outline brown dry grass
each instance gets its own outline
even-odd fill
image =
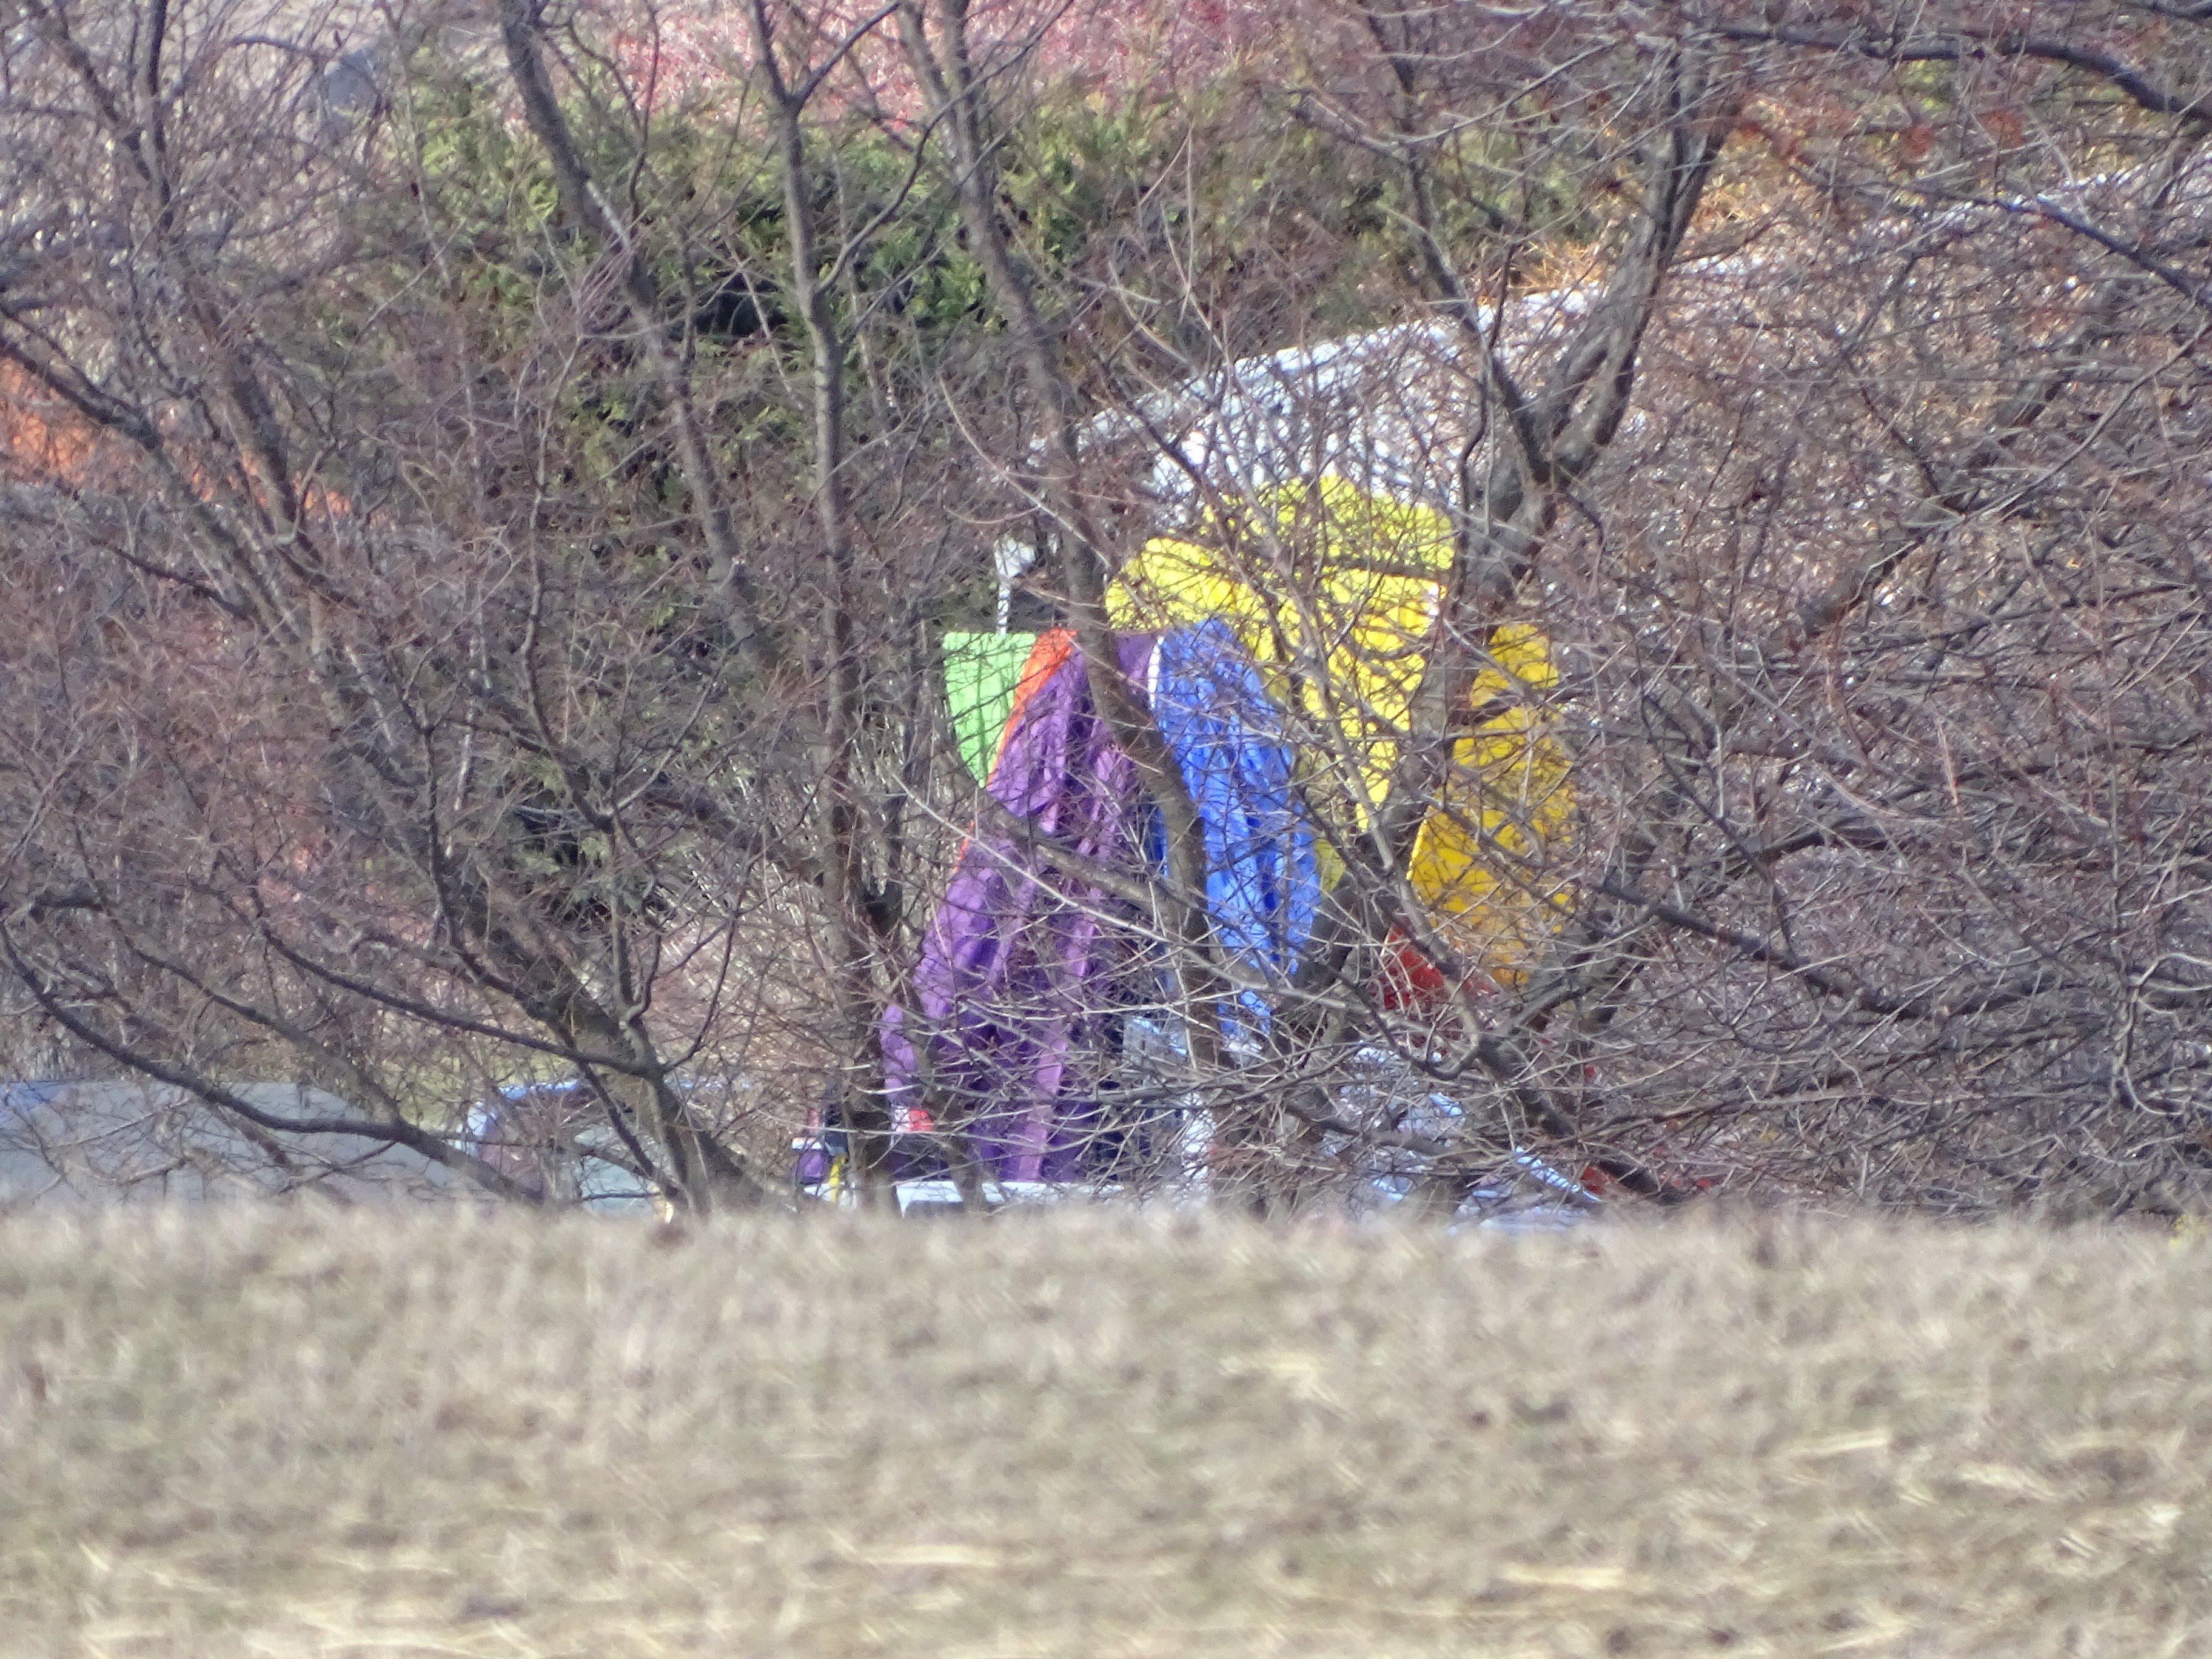
[[[1814,1654],[2142,1655],[2212,1651],[2210,1246],[2145,1235],[1738,1221],[1513,1240],[1267,1231],[1077,1216],[931,1226],[728,1225],[678,1238],[610,1223],[266,1212],[20,1218],[0,1224],[0,1644],[12,1655],[605,1655]]]

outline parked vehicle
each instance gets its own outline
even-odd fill
[[[0,1208],[99,1203],[198,1202],[306,1196],[340,1202],[394,1201],[457,1196],[462,1185],[452,1170],[412,1150],[367,1138],[274,1132],[210,1109],[183,1089],[147,1079],[0,1082]],[[240,1099],[270,1115],[299,1119],[354,1118],[360,1115],[326,1090],[266,1080],[231,1085]]]

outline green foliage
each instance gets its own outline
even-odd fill
[[[1001,185],[1046,301],[1063,320],[1094,331],[1101,353],[1165,347],[1174,367],[1382,324],[1402,315],[1417,252],[1405,182],[1392,163],[1293,118],[1266,93],[1226,78],[1187,99],[1103,95],[1074,81],[1047,90],[1023,112],[1001,156]],[[704,102],[656,118],[644,155],[617,100],[586,87],[571,115],[597,177],[620,182],[647,240],[671,330],[711,382],[720,359],[767,349],[797,373],[805,344],[787,301],[789,252],[782,191],[767,134],[727,102]],[[986,350],[998,329],[937,165],[922,167],[883,128],[851,116],[825,117],[809,131],[824,260],[860,239],[840,272],[835,302],[856,356],[895,387],[954,358]],[[472,309],[487,347],[523,339],[547,289],[583,251],[564,222],[549,168],[501,100],[462,71],[422,61],[406,82],[394,139],[447,297]],[[1567,145],[1539,113],[1520,126],[1463,133],[1437,150],[1439,234],[1457,258],[1480,262],[1504,222],[1571,240],[1597,234]],[[637,469],[641,420],[618,362],[585,368],[568,418],[579,436],[576,465],[601,477]],[[769,374],[731,374],[716,390],[716,430],[750,447],[805,445],[806,428]]]
[[[1108,101],[1072,82],[1026,113],[1002,179],[1032,259],[1048,281],[1080,296],[1110,295],[1175,343],[1182,358],[1261,352],[1300,338],[1378,326],[1402,318],[1418,256],[1414,210],[1402,167],[1303,120],[1268,94],[1225,78],[1191,99]],[[1466,130],[1427,155],[1437,178],[1435,230],[1455,261],[1471,266],[1494,251],[1503,234],[1543,241],[1587,241],[1602,228],[1577,167],[1595,147],[1541,117],[1532,125]]]
[[[1391,162],[1292,118],[1266,94],[1225,79],[1185,100],[1103,95],[1073,82],[1045,90],[1012,127],[1000,157],[1000,185],[1047,307],[1096,354],[1170,378],[1199,363],[1391,322],[1404,314],[1417,254],[1405,179]],[[595,176],[619,191],[648,254],[671,343],[690,356],[714,441],[762,501],[796,498],[811,443],[810,418],[793,392],[811,372],[791,286],[787,213],[769,133],[726,100],[665,112],[640,130],[615,100],[587,87],[572,100],[571,121]],[[425,285],[478,362],[526,362],[550,296],[591,304],[584,268],[597,254],[566,221],[550,167],[496,85],[426,55],[410,66],[385,140],[388,164],[407,188],[380,198],[393,257],[363,316],[331,319],[333,338],[373,325],[399,351],[408,308]],[[854,376],[875,389],[850,407],[858,442],[883,410],[926,407],[943,372],[988,375],[1000,328],[935,155],[916,157],[882,125],[826,112],[808,131],[815,220]],[[539,459],[538,483],[595,496],[593,546],[624,542],[623,557],[667,562],[660,528],[684,514],[684,491],[663,422],[638,376],[635,349],[614,331],[559,369],[540,407],[556,452]],[[1528,129],[1465,133],[1437,151],[1439,233],[1459,259],[1480,260],[1504,219],[1570,237],[1595,234],[1571,172],[1575,149]]]
[[[493,100],[466,76],[431,74],[407,79],[401,116],[393,131],[422,221],[445,256],[440,264],[463,295],[483,300],[494,313],[510,307],[526,313],[544,283],[543,262],[525,252],[542,251],[559,218],[557,191],[550,169],[536,146],[523,142]]]

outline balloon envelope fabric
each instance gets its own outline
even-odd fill
[[[969,842],[924,939],[913,1014],[894,1009],[885,1021],[884,1048],[895,1124],[909,1132],[937,1127],[924,1096],[964,1125],[983,1173],[1005,1180],[1065,1180],[1097,1172],[1142,1132],[1139,1121],[1109,1122],[1121,1013],[1159,1000],[1161,987],[1149,920],[1096,879],[1097,864],[1130,878],[1160,860],[1159,832],[1131,767],[1094,713],[1083,661],[1061,637],[1037,642],[987,789],[1018,826],[985,824]],[[1146,695],[1202,817],[1207,863],[1206,898],[1216,935],[1243,985],[1236,1005],[1219,1011],[1233,1039],[1267,1023],[1267,987],[1285,985],[1311,928],[1319,892],[1311,844],[1293,793],[1294,757],[1257,669],[1227,626],[1212,621],[1154,642],[1144,635],[1121,637],[1121,669]]]
[[[1324,832],[1315,849],[1326,887],[1340,868],[1328,836],[1358,836],[1386,797],[1455,545],[1449,520],[1438,510],[1370,493],[1339,477],[1263,490],[1242,518],[1212,514],[1188,538],[1156,538],[1122,570],[1107,596],[1115,624],[1171,629],[1215,618],[1233,630],[1256,661],[1279,703],[1297,708],[1300,775],[1314,828]],[[1565,752],[1547,732],[1540,698],[1558,682],[1548,640],[1526,623],[1495,628],[1470,698],[1477,709],[1496,708],[1454,745],[1454,772],[1424,821],[1407,874],[1441,945],[1469,969],[1511,978],[1551,928],[1565,885],[1549,872],[1571,826],[1573,801]]]
[[[1220,1012],[1233,1048],[1269,1024],[1270,988],[1285,986],[1311,932],[1327,858],[1314,827],[1357,834],[1384,797],[1419,678],[1452,541],[1443,515],[1330,481],[1275,492],[1263,534],[1149,543],[1109,592],[1123,675],[1144,692],[1200,811],[1206,846],[1206,908],[1241,989]],[[933,1106],[961,1127],[986,1176],[1062,1182],[1096,1174],[1140,1127],[1107,1121],[1119,1093],[1122,1019],[1163,998],[1157,927],[1131,896],[1162,854],[1158,829],[1134,772],[1092,705],[1083,659],[1065,629],[1035,637],[950,635],[945,665],[963,757],[973,770],[989,746],[986,787],[992,800],[926,933],[910,1009],[890,1009],[882,1030],[888,1099],[898,1127],[933,1129]],[[1468,970],[1511,978],[1549,930],[1564,888],[1545,873],[1573,815],[1565,753],[1546,732],[1540,696],[1558,681],[1548,641],[1531,627],[1496,628],[1472,700],[1485,716],[1454,748],[1457,767],[1424,822],[1407,872],[1437,946]],[[1273,559],[1284,584],[1241,579]],[[994,744],[987,714],[1002,700],[1009,714]],[[1294,747],[1285,708],[1297,710],[1307,749]]]
[[[987,790],[1004,815],[991,811],[963,849],[947,893],[927,928],[915,975],[914,1009],[888,1011],[882,1033],[887,1097],[896,1127],[933,1129],[933,1102],[963,1127],[983,1175],[1005,1181],[1071,1181],[1085,1172],[1086,1146],[1100,1132],[1101,1064],[1110,1061],[1112,1012],[1135,994],[1145,931],[1133,905],[1111,895],[1100,873],[1142,870],[1144,829],[1136,770],[1093,708],[1081,655],[1061,647],[1056,665],[1026,685],[1005,735]],[[1146,685],[1155,640],[1133,634],[1120,640],[1120,668],[1135,686]]]
[[[1312,841],[1294,791],[1295,757],[1283,733],[1283,720],[1252,660],[1226,623],[1212,619],[1164,635],[1155,657],[1152,707],[1161,733],[1173,752],[1203,823],[1207,865],[1206,901],[1216,938],[1241,978],[1284,987],[1312,929],[1320,890]],[[1264,1028],[1268,1018],[1268,1000],[1249,986],[1238,997],[1242,1008]],[[1224,1009],[1234,1033],[1244,1017]]]
[[[1567,887],[1557,872],[1572,827],[1574,799],[1566,754],[1546,732],[1538,698],[1558,683],[1558,674],[1545,636],[1523,623],[1494,629],[1487,649],[1492,662],[1477,675],[1471,697],[1475,708],[1498,708],[1455,745],[1452,773],[1419,833],[1407,870],[1409,884],[1426,909],[1438,940],[1468,968],[1507,980],[1516,978],[1556,921]]]
[[[1188,539],[1157,538],[1125,567],[1108,592],[1109,615],[1117,626],[1163,630],[1216,619],[1228,623],[1264,671],[1279,700],[1303,708],[1307,739],[1304,758],[1320,802],[1347,804],[1346,831],[1361,829],[1384,797],[1425,663],[1424,649],[1455,546],[1449,521],[1436,508],[1395,501],[1334,478],[1268,490],[1242,516],[1210,516]]]
[[[1016,689],[1036,641],[1036,635],[947,632],[943,640],[943,660],[947,696],[961,757],[978,784],[986,784],[1012,708]]]

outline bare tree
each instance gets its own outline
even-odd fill
[[[659,149],[644,72],[513,9],[493,40],[428,12],[381,37],[384,104],[332,139],[321,19],[157,7],[85,26],[65,8],[37,8],[10,42],[9,143],[23,181],[0,342],[19,413],[82,449],[70,467],[25,465],[13,498],[14,576],[53,624],[17,641],[6,959],[45,1017],[89,1053],[191,1089],[216,1109],[261,1121],[234,1079],[306,1074],[362,1111],[306,1127],[407,1144],[506,1194],[522,1188],[456,1133],[472,1100],[512,1127],[532,1080],[576,1079],[599,1105],[593,1148],[682,1206],[757,1200],[775,1191],[786,1144],[825,1077],[863,1111],[902,837],[895,802],[927,759],[928,697],[867,673],[920,674],[931,553],[901,496],[931,465],[889,386],[848,421],[843,355],[870,301],[848,241],[817,230],[818,177],[796,133],[805,101],[763,55],[735,83],[720,151]],[[703,186],[784,209],[780,240],[733,235],[725,203],[684,213]],[[812,443],[745,446],[738,433],[805,410]],[[795,301],[808,334],[794,357],[772,314]],[[915,580],[883,574],[886,536]]]
[[[0,945],[34,1050],[157,1077],[242,1122],[404,1146],[510,1197],[544,1189],[485,1126],[614,1163],[682,1206],[763,1200],[804,1121],[844,1137],[862,1192],[932,1160],[981,1202],[995,1053],[921,1007],[948,882],[1007,893],[1001,944],[1032,925],[1097,941],[1097,967],[1000,1012],[1060,1032],[1083,1085],[1036,1085],[1092,1181],[1206,1180],[1262,1205],[1372,1200],[1377,1182],[1451,1211],[1512,1170],[1661,1197],[1717,1183],[1967,1207],[2034,1200],[2123,1209],[2197,1204],[2206,1153],[2201,573],[2208,26],[2185,9],[2102,3],[2045,16],[2002,9],[1316,3],[1208,47],[1202,97],[1174,78],[1067,81],[1103,16],[1080,8],[790,4],[383,15],[28,0],[0,46],[0,137],[15,185],[0,248],[10,635],[0,782]],[[1072,702],[1137,829],[1091,845],[956,763],[937,641],[984,623],[1018,548],[1012,614],[1069,630]],[[1260,951],[1222,907],[1225,827],[1181,714],[1137,672],[1209,620],[1230,630],[1255,694],[1240,736],[1288,804],[1266,833],[1312,861],[1310,924]],[[352,1115],[286,1120],[246,1084],[308,1083]]]

